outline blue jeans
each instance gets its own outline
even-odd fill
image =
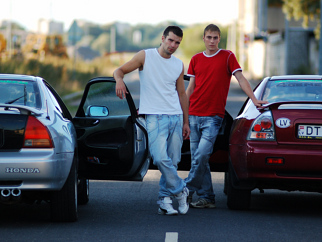
[[[148,134],[149,148],[150,153],[153,160],[153,164],[157,166],[161,173],[161,176],[159,184],[159,199],[166,197],[171,197],[180,193],[185,186],[185,182],[178,175],[177,170],[178,164],[181,159],[181,151],[183,140],[182,132],[183,122],[183,115],[146,115],[146,125]]]
[[[214,144],[222,123],[223,118],[216,116],[210,116],[202,117],[189,115],[189,122],[191,131],[190,138],[191,162],[191,169],[188,176],[185,181],[189,190],[190,194],[196,192],[199,197],[214,202],[215,200],[215,195],[213,191],[209,161],[210,156],[212,153]]]

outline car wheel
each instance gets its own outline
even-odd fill
[[[227,194],[227,189],[228,183],[227,185],[228,181],[228,172],[225,172],[224,177],[224,187],[223,191],[226,196]]]
[[[69,175],[63,187],[60,191],[56,191],[52,192],[51,203],[51,215],[52,221],[57,222],[72,222],[77,221],[78,217],[77,210],[77,177],[76,162],[74,158]]]
[[[80,180],[79,178],[78,191],[78,204],[80,205],[84,205],[88,203],[89,199],[89,180],[87,179],[81,178]]]
[[[230,168],[228,173],[227,182],[227,205],[229,209],[236,210],[245,210],[249,209],[251,200],[251,190],[247,189],[238,189],[234,188],[232,184],[232,180],[234,175],[232,169]]]

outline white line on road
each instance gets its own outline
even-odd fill
[[[177,242],[178,240],[178,233],[176,232],[167,232],[165,238],[165,242]]]

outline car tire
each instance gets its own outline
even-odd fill
[[[51,218],[53,222],[73,222],[77,221],[78,217],[77,208],[77,180],[76,159],[74,159],[71,168],[69,175],[63,187],[60,191],[56,191],[52,192],[51,197]]]
[[[228,172],[225,172],[224,175],[224,187],[223,191],[226,196],[227,194],[227,189],[228,183],[227,185],[228,181]]]
[[[227,205],[229,209],[234,210],[245,210],[249,209],[251,200],[251,190],[247,189],[237,189],[233,186],[232,182],[234,174],[233,173],[232,168],[229,168],[229,170],[227,180]]]
[[[88,203],[89,199],[89,180],[87,179],[81,178],[80,180],[79,178],[78,191],[78,205],[84,205]]]

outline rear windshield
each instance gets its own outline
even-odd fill
[[[40,109],[41,107],[40,97],[39,93],[39,89],[37,83],[32,81],[18,80],[6,80],[0,79],[0,104],[6,104],[21,105]]]
[[[322,80],[274,80],[272,81],[268,81],[263,94],[262,99],[270,103],[274,102],[289,101],[322,101]]]

